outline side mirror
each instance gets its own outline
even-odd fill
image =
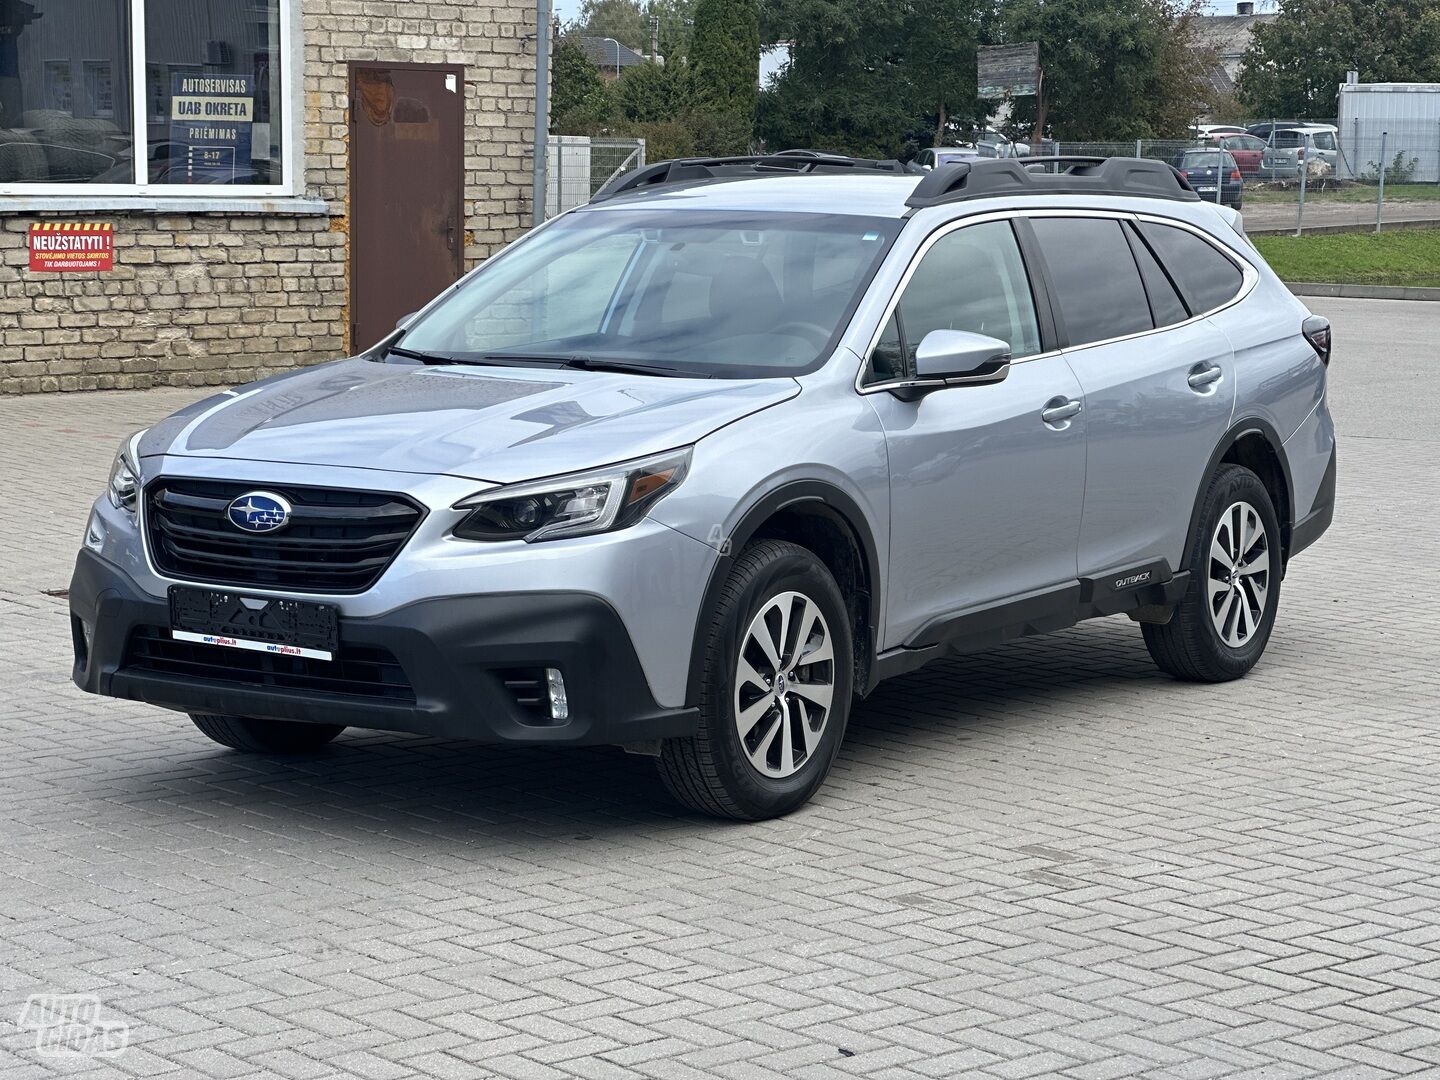
[[[917,376],[921,380],[943,380],[949,384],[969,384],[998,382],[1007,377],[1011,359],[1011,348],[1005,341],[985,335],[964,331],[940,329],[932,331],[924,337],[917,348],[915,360]]]
[[[903,401],[916,401],[933,391],[951,386],[986,384],[1003,381],[1008,375],[1011,359],[1011,347],[1002,340],[971,332],[941,329],[928,333],[919,344],[915,355],[916,377],[915,381],[898,383],[888,389],[893,395]]]
[[[410,322],[414,319],[418,312],[411,312],[399,318],[395,325],[395,329],[399,330],[407,327]]]

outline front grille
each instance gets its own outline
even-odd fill
[[[414,690],[396,658],[385,649],[343,644],[335,660],[325,661],[203,645],[173,639],[166,628],[142,625],[132,633],[122,665],[124,669],[192,678],[207,683],[259,688],[271,688],[376,699],[412,704],[416,701]]]
[[[223,585],[279,588],[314,593],[349,593],[363,591],[375,582],[418,525],[425,512],[409,498],[391,493],[308,487],[267,486],[263,489],[282,495],[293,505],[290,525],[272,534],[248,534],[237,529],[226,516],[229,503],[260,485],[202,479],[159,478],[146,488],[145,501],[149,547],[157,567],[168,576]]]

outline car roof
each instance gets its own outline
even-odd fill
[[[906,202],[921,179],[917,174],[877,174],[756,177],[737,181],[703,181],[665,185],[580,209],[582,213],[605,209],[645,210],[668,209],[824,213],[901,218],[909,211]]]
[[[794,213],[846,215],[901,220],[928,206],[955,212],[955,216],[1006,210],[1084,207],[1130,212],[1149,212],[1192,221],[1197,206],[1204,207],[1198,199],[1158,198],[1140,188],[1133,195],[1119,190],[1075,192],[1037,190],[1021,192],[1003,185],[992,191],[980,190],[971,196],[948,197],[931,193],[921,200],[916,189],[923,184],[933,188],[947,179],[940,172],[902,173],[858,170],[850,173],[818,173],[698,179],[658,184],[627,191],[580,206],[572,214],[637,211],[688,210],[728,213]],[[987,165],[998,167],[1005,163],[996,161]]]

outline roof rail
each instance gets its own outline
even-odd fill
[[[1200,199],[1174,168],[1161,160],[1080,156],[1032,156],[970,162],[961,162],[937,167],[923,178],[905,204],[915,209],[968,199],[1012,195],[1071,194],[1112,195],[1194,201]]]
[[[904,173],[909,171],[907,166],[896,160],[862,159],[812,150],[794,149],[771,154],[688,158],[664,161],[639,168],[609,181],[590,199],[591,203],[601,202],[620,195],[662,186],[716,179],[744,179],[765,176],[857,173]]]

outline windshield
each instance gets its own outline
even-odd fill
[[[573,360],[639,364],[710,377],[788,375],[815,369],[827,356],[904,221],[843,215],[614,209],[572,213],[510,249],[407,330],[394,345],[406,350],[463,361],[534,359],[537,363]]]

